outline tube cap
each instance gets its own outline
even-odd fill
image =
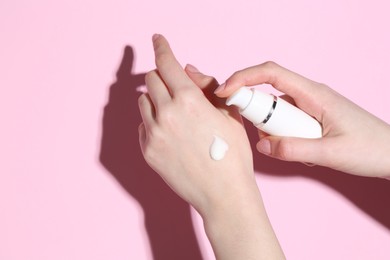
[[[253,94],[253,92],[249,89],[244,87],[241,88],[226,100],[226,105],[231,106],[229,105],[234,105],[238,107],[242,110],[246,108],[249,104],[252,98]]]
[[[234,105],[240,108],[240,114],[256,125],[262,123],[269,113],[273,103],[273,96],[254,89],[249,89],[245,87],[240,88],[240,89],[227,99],[226,104],[229,106]]]

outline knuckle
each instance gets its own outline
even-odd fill
[[[143,154],[144,158],[147,163],[152,164],[156,159],[156,154],[154,150],[151,146],[148,145],[147,144],[143,150]]]
[[[142,107],[144,103],[145,103],[147,98],[146,95],[147,94],[143,94],[139,96],[138,99],[138,103],[139,107]]]
[[[272,61],[267,61],[265,62],[261,65],[267,68],[272,69],[278,67],[278,64],[276,62]]]
[[[291,160],[291,157],[293,153],[293,147],[289,141],[288,139],[281,139],[278,144],[277,148],[274,155],[282,160],[288,161]]]
[[[175,125],[177,120],[176,118],[177,110],[176,112],[172,105],[167,105],[163,107],[162,106],[159,112],[156,117],[157,122],[161,123],[163,125]]]
[[[194,86],[183,86],[178,92],[177,99],[180,101],[192,101],[199,97],[197,96],[198,92],[197,90],[200,90],[197,88],[192,87]]]
[[[161,67],[162,66],[170,61],[171,57],[168,53],[162,52],[158,54],[155,60],[156,64],[157,67]]]
[[[248,80],[248,75],[247,70],[249,69],[243,69],[235,72],[226,80],[226,84],[230,86],[233,85],[242,84],[246,84],[246,83]]]
[[[272,85],[277,85],[278,83],[278,76],[277,76],[280,72],[281,66],[280,66],[276,63],[273,61],[266,61],[266,62],[260,65],[265,73],[266,74],[268,75],[269,81]]]
[[[330,88],[327,84],[319,82],[316,82],[318,87],[322,89],[329,89]]]
[[[240,77],[242,73],[243,70],[239,70],[235,72],[234,72],[229,79],[229,80],[233,80]]]
[[[165,144],[164,145],[165,139],[160,130],[156,128],[152,128],[148,131],[147,138],[143,150],[143,155],[145,159],[148,163],[153,163],[157,161],[158,159],[159,154],[164,150]]]
[[[182,89],[180,95],[178,95],[176,99],[180,106],[186,111],[190,110],[190,111],[197,106],[202,97],[200,90],[198,91],[191,89]]]
[[[140,137],[145,131],[145,126],[143,122],[141,122],[138,127],[138,131]]]
[[[152,70],[145,74],[145,84],[148,85],[149,85],[151,81],[156,75],[156,70]]]
[[[315,82],[313,80],[313,86],[317,87],[314,89],[318,92],[321,92],[321,95],[324,95],[333,93],[333,90],[327,85],[323,83]]]

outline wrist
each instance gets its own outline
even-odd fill
[[[254,207],[252,205],[262,205],[262,199],[253,174],[253,173],[246,175],[249,177],[241,178],[238,180],[229,180],[230,184],[223,183],[219,183],[212,188],[213,192],[206,195],[203,200],[202,207],[198,210],[204,221],[218,218],[222,215],[229,214],[241,210],[248,210]]]
[[[266,256],[275,259],[284,259],[283,254],[268,218],[262,202],[261,196],[255,182],[254,185],[250,187],[244,192],[233,192],[226,199],[211,207],[202,215],[206,233],[210,241],[217,259],[257,259],[261,256]]]

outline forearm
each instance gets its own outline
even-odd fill
[[[216,258],[221,260],[234,259],[285,259],[281,248],[275,235],[264,208],[260,194],[256,186],[252,190],[244,193],[233,193],[234,197],[227,198],[207,212],[203,217],[205,229],[214,251]]]

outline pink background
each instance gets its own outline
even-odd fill
[[[151,35],[158,31],[166,36],[182,64],[191,63],[206,73],[212,74],[221,82],[236,70],[268,60],[273,60],[312,79],[326,83],[374,114],[389,122],[390,21],[388,1],[327,0],[217,1],[200,0],[193,2],[176,0],[156,1],[97,1],[1,0],[0,5],[0,120],[0,259],[95,259],[168,259],[214,259],[198,215],[174,195],[144,163],[138,147],[137,127],[140,121],[136,101],[139,94],[134,89],[143,82],[143,73],[154,68]],[[284,163],[255,154],[257,178],[269,215],[288,259],[390,259],[390,183],[386,181],[354,177],[319,167],[309,168],[300,164]]]

